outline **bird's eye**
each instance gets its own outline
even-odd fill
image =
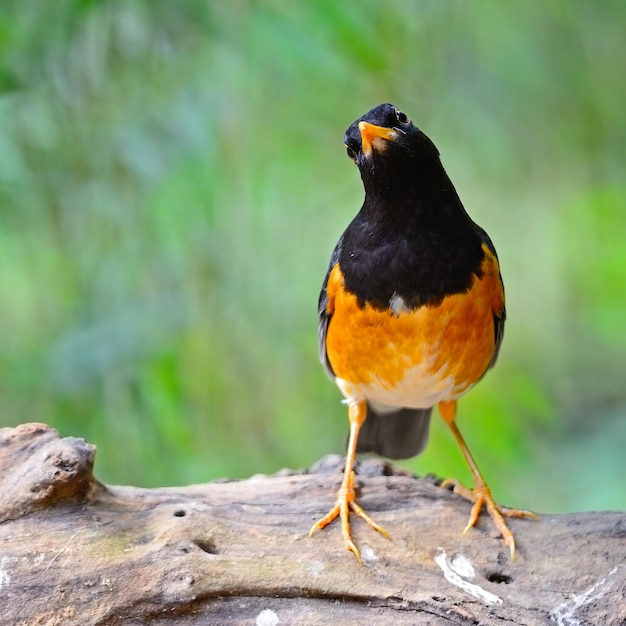
[[[397,109],[395,111],[396,117],[399,123],[403,125],[407,125],[411,123],[407,115],[401,111]]]
[[[351,147],[346,144],[346,152],[349,158],[354,161],[356,162],[357,156],[355,152]]]

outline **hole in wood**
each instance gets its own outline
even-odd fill
[[[183,517],[186,515],[186,511],[181,509],[177,509],[179,510],[174,511],[173,515],[176,517]]]
[[[209,540],[196,539],[192,542],[206,553],[211,554],[218,554],[216,546]]]
[[[499,572],[494,572],[486,576],[487,580],[494,583],[501,584],[510,584],[514,579],[510,576],[506,575]]]

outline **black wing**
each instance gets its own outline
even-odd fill
[[[500,312],[494,315],[495,346],[492,358],[489,364],[488,369],[494,366],[497,360],[499,352],[503,339],[505,322],[506,320],[506,309],[504,304]],[[495,247],[488,234],[479,226],[475,224],[476,229],[482,241],[494,256],[499,266],[499,261]],[[500,273],[500,281],[504,289],[502,278]]]
[[[318,300],[318,313],[319,317],[318,324],[318,352],[320,360],[326,372],[330,378],[334,380],[335,376],[327,356],[326,347],[326,338],[328,326],[331,316],[327,310],[328,305],[327,286],[330,274],[332,269],[337,263],[339,259],[343,238],[343,234],[332,253],[330,262]]]

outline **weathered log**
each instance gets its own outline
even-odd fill
[[[57,432],[42,423],[0,429],[0,625],[235,624],[506,624],[617,625],[626,623],[626,514],[617,512],[539,516],[541,521],[511,520],[518,543],[518,557],[513,563],[488,518],[464,536],[460,535],[469,511],[468,503],[427,479],[419,479],[376,460],[359,465],[360,502],[393,536],[389,541],[355,519],[352,530],[365,558],[363,567],[344,549],[337,523],[312,538],[306,537],[311,524],[331,507],[340,478],[341,459],[328,457],[309,472],[282,472],[241,481],[221,481],[178,488],[147,489],[105,486],[92,477],[95,447],[77,438],[59,439]]]

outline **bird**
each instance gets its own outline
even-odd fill
[[[348,407],[349,432],[344,473],[334,506],[310,529],[310,537],[339,517],[345,547],[363,564],[359,549],[351,536],[350,517],[351,511],[387,538],[390,534],[364,511],[356,499],[354,466],[357,453],[371,452],[392,459],[406,459],[420,454],[427,442],[432,411],[435,406],[451,431],[471,471],[475,485],[471,490],[452,478],[442,483],[473,504],[464,534],[475,525],[484,506],[515,559],[516,542],[505,517],[537,519],[533,512],[497,505],[456,423],[457,401],[475,385],[496,362],[503,337],[506,315],[504,289],[497,253],[489,235],[470,218],[442,164],[439,151],[427,135],[393,104],[385,103],[372,108],[349,126],[344,135],[345,150],[360,172],[365,194],[362,207],[346,228],[333,251],[318,301],[318,342],[320,359],[329,377],[336,383]]]

